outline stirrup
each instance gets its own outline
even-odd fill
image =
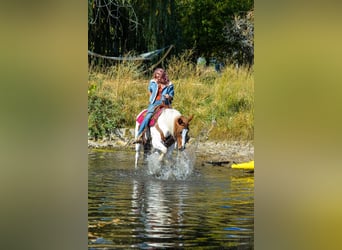
[[[140,135],[140,136],[136,138],[133,142],[133,144],[142,143],[143,143],[143,134]]]

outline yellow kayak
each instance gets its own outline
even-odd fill
[[[255,160],[251,161],[248,162],[235,164],[235,163],[231,165],[231,168],[236,169],[253,169],[254,171],[254,161]]]

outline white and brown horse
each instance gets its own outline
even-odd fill
[[[161,113],[154,125],[150,127],[150,131],[145,134],[145,143],[149,143],[150,141],[148,137],[150,136],[153,149],[159,150],[160,154],[159,160],[162,161],[167,153],[172,153],[173,149],[183,150],[185,149],[185,145],[189,139],[189,122],[192,120],[193,116],[188,118],[182,115],[178,110],[170,108],[164,108]],[[137,169],[140,152],[142,146],[146,149],[146,145],[142,145],[141,143],[137,143],[136,145],[135,166]],[[137,120],[135,130],[135,137],[137,137],[138,130],[140,125],[138,121],[138,117],[145,111],[143,111],[137,116]]]

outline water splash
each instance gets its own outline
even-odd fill
[[[186,150],[182,151],[178,151],[173,153],[170,158],[167,155],[163,161],[159,161],[159,153],[155,152],[148,156],[146,160],[147,160],[147,174],[152,175],[158,179],[166,180],[170,180],[174,179],[179,180],[184,180],[188,178],[192,174],[195,162],[195,157],[194,153],[190,150]]]

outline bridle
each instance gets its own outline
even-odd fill
[[[191,119],[188,119],[183,116],[182,116],[177,119],[176,118],[173,134],[174,139],[177,143],[177,146],[178,150],[182,150],[181,151],[185,149],[185,145],[189,139],[188,135],[189,129],[189,122],[192,118],[191,116]]]

